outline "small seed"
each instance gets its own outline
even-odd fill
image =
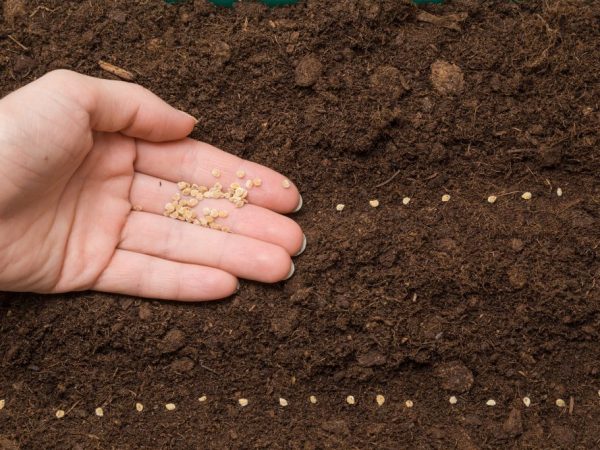
[[[247,180],[245,184],[245,185],[247,189],[251,189],[254,185],[252,180]]]
[[[206,220],[208,224],[210,224],[214,222],[214,218],[210,215],[209,216],[205,216],[205,220]]]
[[[283,188],[288,189],[290,186],[291,185],[289,180],[285,179],[283,181],[282,179],[282,184]]]
[[[524,192],[521,197],[522,197],[522,199],[526,200],[530,200],[532,197],[532,193],[530,192]]]
[[[207,207],[204,207],[202,211],[204,216],[209,216],[211,212],[211,209]]]
[[[350,395],[348,395],[346,399],[346,402],[350,405],[355,405],[355,400],[354,396]]]
[[[143,404],[138,402],[138,403],[135,404],[135,407],[138,412],[142,412],[144,408],[144,405]]]
[[[239,405],[242,407],[243,407],[247,406],[249,402],[248,401],[248,400],[244,398],[240,398],[238,401]]]
[[[524,397],[523,400],[524,405],[527,407],[529,407],[531,405],[531,401],[529,397]]]
[[[412,408],[414,405],[413,401],[411,400],[406,400],[405,405],[408,408]]]
[[[562,398],[561,400],[560,398],[556,400],[556,406],[562,408],[566,407],[566,403]]]
[[[445,193],[442,197],[442,202],[448,202],[450,199],[451,198],[450,195],[446,194]]]
[[[194,189],[192,188],[190,192],[190,195],[193,197],[197,197],[199,193],[200,193],[198,189]]]
[[[183,199],[179,202],[179,206],[185,207],[183,206],[188,206],[188,200],[184,199]]]
[[[235,188],[234,195],[238,197],[242,197],[242,196],[246,191],[242,188],[240,187],[236,189]]]
[[[167,203],[165,206],[165,212],[167,212],[169,213],[174,211],[175,210],[175,206],[171,203]]]
[[[288,402],[287,400],[283,398],[279,398],[279,402],[280,406],[284,407],[288,406]]]
[[[218,210],[218,215],[220,218],[224,218],[228,217],[228,212],[224,210],[220,210],[219,212]]]
[[[252,181],[253,185],[258,187],[262,185],[262,180],[259,178],[254,178]]]
[[[176,409],[176,405],[173,403],[167,403],[165,406],[165,407],[168,411],[172,411]]]
[[[559,198],[560,197],[563,195],[563,192],[561,188],[559,187],[558,189],[557,187],[556,194]]]
[[[340,212],[344,210],[345,206],[344,204],[339,204],[336,206],[336,210]]]
[[[191,192],[191,190],[189,187],[184,189],[180,192],[184,195],[187,196],[189,196]]]
[[[492,399],[488,399],[490,400],[487,400],[486,404],[487,406],[491,406],[492,407],[496,405],[496,401]]]
[[[6,401],[5,403],[5,399],[0,399],[0,410],[1,410],[5,407]]]
[[[382,406],[385,402],[385,397],[382,395],[380,394],[376,396],[376,401],[379,406]]]
[[[179,201],[181,198],[181,197],[180,193],[174,193],[172,197],[172,201],[175,202]]]
[[[207,396],[205,395],[202,396],[198,398],[199,402],[205,402],[207,400]]]
[[[245,171],[240,169],[236,171],[236,176],[241,179],[244,178],[245,174]]]
[[[65,412],[62,410],[57,410],[55,414],[56,418],[60,419],[64,417],[65,416]]]
[[[104,415],[104,413],[103,408],[99,407],[95,409],[95,412],[96,416],[101,417],[105,416]]]
[[[208,189],[206,186],[201,185],[201,186],[198,187],[198,189],[199,193],[203,193],[209,190]]]
[[[174,218],[178,218],[179,216],[180,215],[176,212],[178,211],[174,211],[169,214],[169,217]]]
[[[315,404],[317,403],[317,399],[316,396],[312,395],[309,398],[310,403]]]
[[[449,403],[454,405],[454,404],[458,403],[456,402],[458,401],[456,396],[451,396],[449,399]]]
[[[197,198],[191,198],[193,199],[189,199],[187,203],[188,203],[188,205],[192,207],[197,206],[199,202]]]
[[[410,197],[405,197],[402,199],[402,203],[405,205],[408,205],[410,203],[411,199]]]
[[[190,184],[184,181],[181,181],[177,183],[178,188],[181,190],[185,189],[186,188],[190,187]]]
[[[215,178],[219,178],[221,174],[220,170],[216,168],[212,169],[211,173]]]
[[[215,209],[211,209],[210,214],[211,217],[215,218],[219,217],[219,211]]]
[[[373,199],[369,201],[370,206],[374,208],[378,207],[379,205],[379,201],[377,199]]]
[[[488,203],[492,204],[496,202],[497,198],[495,195],[490,195],[487,199]]]

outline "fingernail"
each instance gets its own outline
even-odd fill
[[[301,194],[299,197],[299,201],[298,206],[291,212],[295,213],[299,211],[302,208],[303,204],[303,200]]]
[[[284,280],[284,281],[290,279],[293,275],[295,271],[295,266],[293,262],[292,261],[290,271]]]
[[[302,245],[300,249],[297,253],[293,255],[295,257],[300,255],[305,251],[307,244],[307,239],[305,235],[303,235],[303,240]]]
[[[241,286],[240,282],[238,280],[237,284],[236,291],[237,292],[240,290]]]
[[[193,119],[195,124],[197,124],[199,121],[200,120],[195,118],[195,117],[188,113],[184,111],[179,111],[183,114],[189,118]]]

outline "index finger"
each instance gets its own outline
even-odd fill
[[[281,213],[297,212],[302,205],[302,199],[296,186],[285,176],[265,166],[235,156],[208,144],[191,139],[159,144],[145,141],[138,141],[135,168],[137,172],[174,182],[184,181],[210,187],[218,181],[226,190],[233,182],[248,190],[248,202]]]

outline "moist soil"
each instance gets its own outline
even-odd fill
[[[112,77],[97,66],[102,59],[133,72],[138,82],[201,120],[192,136],[284,172],[302,189],[305,207],[293,217],[304,227],[309,243],[291,280],[271,286],[248,282],[230,300],[201,304],[177,304],[89,292],[52,296],[6,293],[0,305],[0,397],[7,401],[0,413],[0,448],[172,448],[393,449],[598,448],[600,436],[600,52],[600,2],[568,1],[521,2],[464,0],[420,8],[399,0],[302,1],[291,7],[269,9],[258,3],[243,3],[232,9],[219,9],[202,0],[173,5],[160,1],[5,1],[0,42],[0,94],[5,94],[55,68],[67,68],[95,76]],[[374,402],[377,394],[386,396],[383,407]],[[531,201],[520,199],[524,190],[533,193]],[[67,411],[63,419],[54,418],[57,408]],[[244,409],[236,402],[242,396],[250,401]],[[97,406],[104,407],[104,418],[93,414]],[[344,401],[349,394],[357,400],[353,407]],[[492,193],[499,198],[493,205],[485,201]],[[375,197],[381,202],[377,209],[368,205]]]

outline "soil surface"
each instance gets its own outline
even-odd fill
[[[55,68],[68,68],[94,76],[111,77],[96,64],[102,59],[133,72],[138,82],[201,120],[192,136],[286,173],[304,192],[304,208],[296,215],[310,242],[291,281],[272,286],[245,282],[235,298],[207,304],[177,304],[85,292],[51,297],[0,293],[0,400],[0,448],[143,448],[394,449],[599,448],[600,428],[600,1],[449,1],[444,5],[418,8],[400,0],[307,0],[290,7],[269,9],[257,3],[243,3],[232,9],[218,9],[202,0],[170,5],[162,1],[5,1],[0,33],[0,94],[5,94]],[[376,404],[375,395],[385,395],[383,407]],[[237,404],[240,397],[250,401],[244,409]],[[520,197],[525,190],[533,194],[528,202]],[[54,416],[59,408],[67,413],[62,420]],[[375,197],[381,202],[377,209],[368,205]]]

